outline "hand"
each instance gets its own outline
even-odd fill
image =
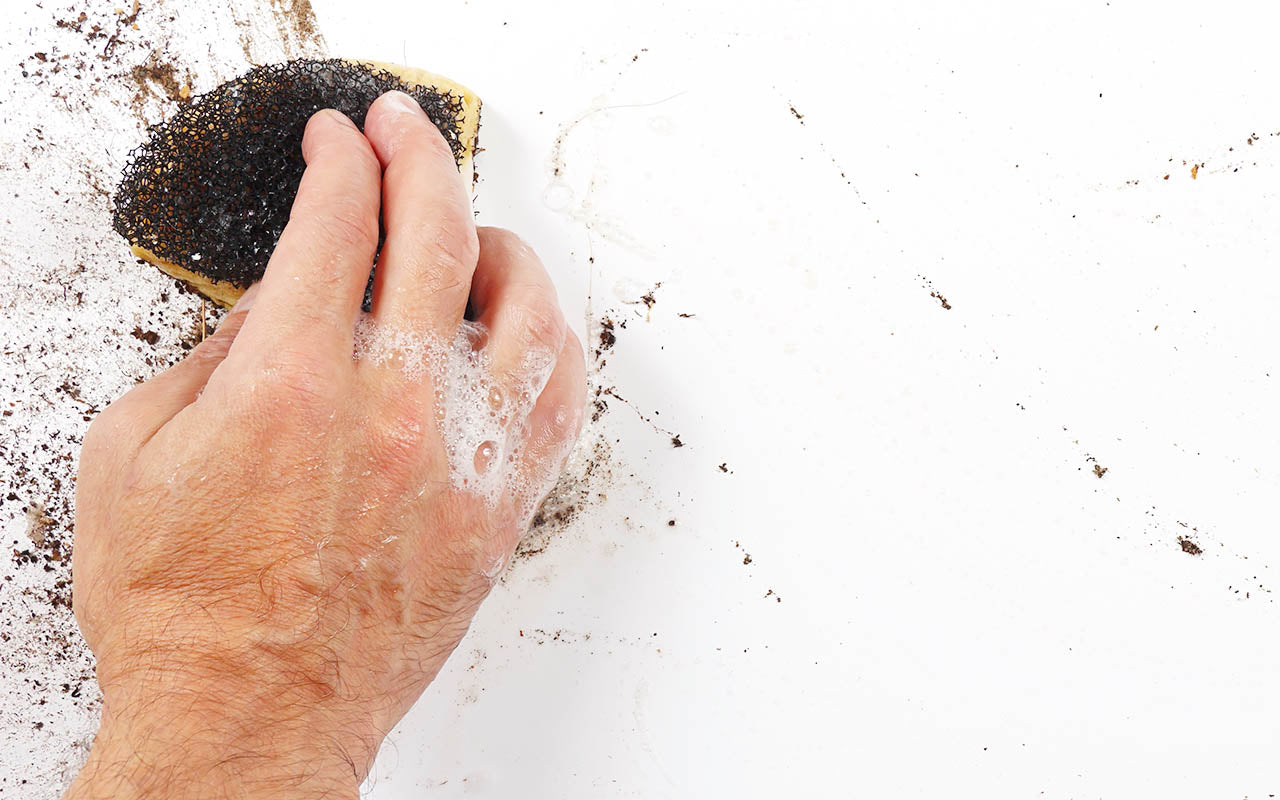
[[[586,386],[582,349],[562,317],[549,276],[529,248],[508,231],[475,228],[467,190],[444,140],[411,98],[392,92],[372,104],[363,135],[343,114],[323,110],[309,121],[302,146],[307,165],[288,223],[262,280],[182,363],[129,392],[100,415],[85,437],[78,481],[73,606],[86,640],[96,655],[103,698],[102,724],[90,757],[67,797],[355,797],[383,738],[431,681],[456,645],[558,474],[580,426]],[[386,232],[369,315],[359,309],[378,240],[380,195]]]

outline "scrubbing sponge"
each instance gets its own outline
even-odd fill
[[[223,305],[232,305],[248,286],[260,278],[286,222],[304,167],[300,143],[308,117],[322,108],[337,108],[361,127],[370,104],[385,91],[400,90],[415,98],[449,143],[461,172],[471,178],[479,124],[480,100],[473,93],[448,79],[420,70],[387,64],[333,59],[303,59],[259,67],[183,105],[172,119],[151,129],[149,140],[132,151],[115,197],[114,227],[129,243],[133,252]]]

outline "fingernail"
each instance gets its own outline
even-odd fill
[[[355,124],[344,114],[334,109],[325,109],[318,113],[323,115],[331,120],[351,129],[356,129]]]
[[[387,92],[383,95],[384,103],[391,110],[402,113],[409,113],[419,115],[424,115],[425,113],[419,104],[411,97],[407,94],[397,90]]]
[[[260,287],[261,283],[256,283],[243,293],[237,302],[233,306],[233,312],[247,312],[252,306],[256,300]]]

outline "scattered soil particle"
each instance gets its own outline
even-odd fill
[[[154,331],[144,331],[139,327],[135,327],[131,333],[133,337],[154,346],[158,343],[160,337],[158,333]]]
[[[598,358],[613,348],[617,340],[614,322],[607,317],[601,320],[601,329],[599,339],[599,346],[594,353]]]
[[[944,295],[939,291],[935,287],[930,279],[923,275],[916,275],[921,282],[921,287],[929,291],[931,297],[938,300],[944,310],[951,310],[952,306]]]
[[[1109,468],[1101,466],[1100,464],[1095,463],[1093,468],[1093,472],[1100,480],[1109,470]]]
[[[655,293],[662,286],[662,282],[657,282],[652,289],[640,297],[640,302],[644,304],[646,308],[651,310],[656,303]]]
[[[727,465],[727,462],[723,462],[718,465],[718,469],[723,473],[730,474],[731,472]]]
[[[804,115],[797,110],[794,105],[789,105],[790,113],[802,124],[804,124]]]
[[[671,437],[672,448],[680,448],[685,446],[679,435],[678,434]]]
[[[1183,552],[1193,556],[1200,556],[1203,552],[1202,548],[1195,541],[1183,536],[1178,536],[1178,542]]]

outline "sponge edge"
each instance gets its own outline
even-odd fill
[[[429,87],[451,94],[461,99],[462,112],[458,121],[458,132],[463,151],[459,164],[459,172],[464,176],[470,175],[471,185],[475,185],[474,157],[476,152],[482,101],[474,92],[449,78],[421,69],[372,60],[346,59],[349,63],[357,64],[373,70],[381,70],[393,74],[410,86]],[[214,280],[160,257],[148,249],[132,243],[129,247],[135,256],[154,265],[167,274],[186,283],[206,297],[224,307],[232,307],[247,289],[226,281]]]

